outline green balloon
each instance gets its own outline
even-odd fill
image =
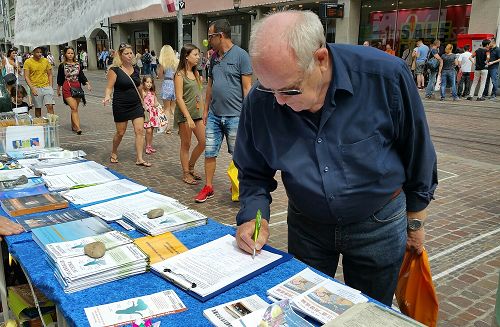
[[[203,42],[202,42],[205,47],[208,47],[209,43],[207,39],[204,39]]]

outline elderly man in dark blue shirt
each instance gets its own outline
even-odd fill
[[[402,60],[368,47],[333,44],[326,45],[321,22],[314,13],[303,11],[287,11],[268,16],[254,25],[250,43],[250,53],[255,73],[259,80],[244,101],[234,154],[234,161],[239,170],[241,208],[237,216],[237,239],[239,247],[251,254],[255,245],[258,251],[268,240],[271,194],[276,188],[275,174],[279,169],[289,199],[288,214],[288,250],[299,259],[333,277],[338,264],[339,254],[343,255],[344,280],[347,284],[386,304],[391,305],[405,248],[420,253],[424,247],[426,210],[437,185],[436,155],[430,137],[422,103],[409,70]],[[263,214],[264,220],[256,245],[252,239],[255,215],[259,208]]]

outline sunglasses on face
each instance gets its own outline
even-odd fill
[[[208,38],[209,40],[213,38],[214,36],[222,34],[220,33],[222,32],[219,32],[215,33],[210,33],[208,34]]]
[[[122,50],[126,48],[131,48],[131,45],[130,45],[126,43],[121,43],[119,46],[119,50]]]

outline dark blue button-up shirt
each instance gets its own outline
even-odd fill
[[[237,216],[238,225],[254,218],[258,209],[262,209],[263,217],[269,218],[270,193],[276,189],[275,173],[279,169],[289,199],[300,212],[311,220],[328,224],[347,224],[365,219],[387,203],[396,190],[402,188],[406,195],[408,211],[421,211],[429,204],[437,184],[437,168],[436,155],[430,137],[423,106],[411,74],[404,61],[376,49],[360,46],[329,44],[328,48],[332,57],[333,73],[332,80],[323,106],[319,112],[314,114],[308,111],[295,112],[289,107],[280,105],[272,95],[252,89],[244,101],[233,159],[239,171],[240,191],[240,210]]]

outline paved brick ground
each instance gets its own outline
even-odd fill
[[[427,225],[427,248],[440,303],[439,326],[488,326],[492,325],[496,291],[499,277],[500,261],[500,102],[443,101],[424,101],[433,138],[438,154],[440,184],[436,193],[436,199],[429,208],[429,221]],[[83,136],[71,133],[69,122],[69,109],[63,106],[61,99],[57,100],[56,111],[61,117],[61,146],[71,149],[82,149],[87,152],[88,158],[104,164],[166,195],[174,197],[193,208],[225,224],[233,224],[239,205],[230,201],[229,189],[230,185],[226,173],[230,158],[224,149],[218,160],[218,166],[215,178],[216,196],[204,204],[195,204],[193,199],[202,186],[190,186],[182,182],[178,151],[179,139],[177,135],[155,135],[154,143],[159,152],[147,158],[154,164],[150,169],[134,166],[133,131],[128,130],[119,151],[119,164],[108,164],[114,127],[110,106],[105,108],[101,104],[105,83],[104,74],[100,72],[88,72],[88,77],[93,82],[94,92],[88,96],[89,104],[81,109]],[[281,183],[273,196],[270,244],[285,251],[287,247],[287,229],[286,220],[287,198]],[[197,164],[198,171],[203,172],[203,161]],[[340,268],[337,277],[342,278]]]

